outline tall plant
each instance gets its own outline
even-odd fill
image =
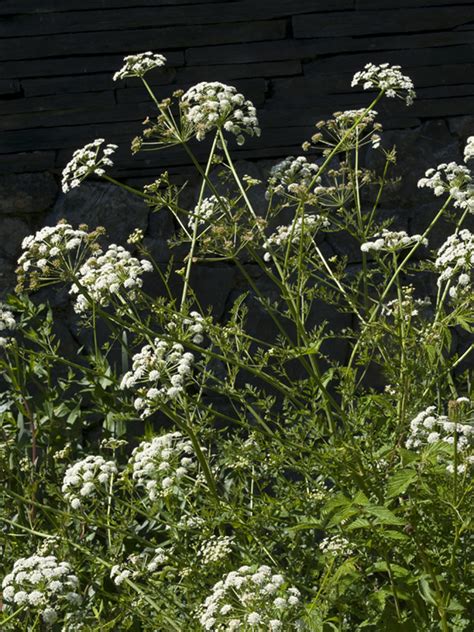
[[[381,128],[374,108],[383,97],[400,97],[409,105],[415,96],[411,80],[396,66],[368,64],[352,82],[377,93],[367,108],[340,112],[316,125],[316,134],[302,146],[311,156],[288,157],[270,170],[265,198],[257,199],[261,182],[236,170],[229,144],[260,133],[255,107],[233,87],[208,81],[159,101],[146,79],[146,73],[166,63],[164,56],[146,53],[127,57],[114,78],[139,77],[158,111],[131,147],[140,152],[180,145],[194,164],[201,183],[196,204],[191,210],[166,172],[142,190],[118,183],[108,172],[116,147],[99,138],[76,152],[62,175],[65,193],[93,174],[140,196],[153,212],[171,211],[178,229],[171,245],[186,254],[165,268],[153,260],[138,229],[129,238],[130,251],[116,243],[104,248],[102,228],[74,227],[64,220],[25,239],[19,263],[17,295],[0,308],[3,384],[1,410],[3,610],[0,619],[2,630],[348,630],[468,630],[469,597],[468,559],[473,431],[469,376],[465,370],[473,345],[454,350],[453,331],[472,331],[474,236],[463,224],[474,208],[474,191],[468,167],[451,162],[429,170],[419,183],[441,199],[440,207],[420,234],[407,234],[379,212],[396,151],[381,149]],[[237,270],[247,286],[221,321],[203,308],[192,281],[194,268],[207,262],[226,262]],[[29,293],[52,283],[65,284],[88,341],[72,355],[63,351],[52,309],[29,298]],[[441,218],[451,223],[453,232],[436,252],[430,249],[430,235]],[[359,266],[328,249],[326,236],[360,252]],[[366,151],[381,151],[385,161],[380,175],[363,166]],[[317,318],[323,306],[346,316],[344,328]],[[194,153],[192,139],[209,142],[208,158],[202,165]],[[162,281],[161,297],[144,291],[152,273]],[[266,330],[262,334],[253,323],[256,312],[265,318]],[[473,136],[466,145],[465,163],[474,157]],[[426,297],[427,279],[437,291]]]

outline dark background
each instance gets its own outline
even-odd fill
[[[172,0],[0,0],[0,107],[2,132],[0,142],[0,294],[14,286],[14,268],[23,236],[64,216],[74,223],[106,224],[111,240],[123,243],[135,226],[146,230],[146,242],[159,262],[170,257],[166,241],[175,228],[167,214],[153,215],[137,201],[103,183],[88,181],[65,197],[60,191],[60,173],[75,149],[99,136],[121,145],[115,173],[137,185],[152,181],[167,167],[178,182],[191,177],[187,157],[180,149],[130,156],[130,140],[140,132],[144,117],[155,112],[139,80],[114,83],[112,77],[126,54],[150,50],[167,55],[167,69],[147,75],[160,98],[202,80],[218,80],[236,85],[258,108],[263,137],[249,140],[234,153],[243,172],[264,178],[270,166],[285,156],[301,153],[301,143],[313,134],[315,122],[334,111],[366,105],[371,95],[350,88],[351,76],[368,62],[400,64],[414,82],[418,97],[411,108],[398,99],[387,100],[379,109],[385,129],[384,146],[398,145],[399,173],[405,180],[384,204],[383,212],[396,217],[398,226],[417,233],[429,223],[436,202],[430,192],[417,190],[416,183],[426,168],[448,160],[460,160],[465,139],[474,133],[474,2],[467,0]],[[202,291],[204,304],[214,304],[217,317],[225,313],[243,282],[230,266],[196,267],[193,283]],[[339,252],[342,244],[328,239],[327,248]],[[352,265],[358,265],[359,251],[349,252]],[[202,156],[206,145],[194,144]],[[256,329],[267,326],[254,318]],[[434,244],[442,238],[442,225]],[[192,205],[193,186],[188,199]]]

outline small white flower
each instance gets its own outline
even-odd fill
[[[237,92],[236,88],[219,82],[201,82],[192,87],[182,96],[183,114],[184,119],[191,125],[195,132],[197,140],[203,140],[207,133],[216,128],[221,128],[235,135],[239,145],[244,143],[244,134],[252,136],[260,136],[260,130],[255,108],[251,102],[245,99],[243,95]]]
[[[120,246],[111,244],[105,253],[99,250],[94,253],[80,268],[78,272],[79,285],[73,284],[69,293],[78,296],[74,304],[75,311],[80,314],[92,310],[92,301],[104,307],[109,305],[113,294],[118,294],[121,289],[126,290],[126,294],[132,301],[137,297],[136,290],[142,286],[141,274],[150,269],[144,263],[133,257],[130,252]]]
[[[292,198],[300,198],[309,193],[308,189],[311,184],[314,186],[320,183],[320,178],[318,177],[319,165],[309,162],[306,157],[302,156],[298,157],[289,156],[279,163],[273,166],[270,173],[266,195],[267,200],[271,195],[286,196]]]
[[[386,96],[392,98],[397,96],[404,99],[407,105],[411,105],[416,95],[414,89],[412,80],[407,76],[401,73],[401,67],[397,65],[391,66],[387,63],[376,65],[368,62],[363,69],[355,74],[351,83],[352,87],[361,84],[364,90],[377,89],[384,90]]]
[[[31,611],[32,616],[40,615],[47,625],[51,625],[56,622],[61,612],[68,613],[70,609],[67,598],[71,588],[79,585],[77,577],[73,574],[71,566],[66,562],[58,562],[54,555],[34,555],[28,558],[20,558],[14,563],[12,572],[5,576],[2,584],[4,605],[6,611],[19,607],[25,608]],[[74,606],[80,605],[81,598],[78,594]],[[12,601],[15,605],[9,605]]]
[[[148,497],[152,501],[156,500],[158,496],[157,488],[162,490],[161,494],[170,494],[173,487],[172,493],[177,493],[183,477],[183,469],[189,476],[195,471],[196,465],[194,460],[190,459],[185,466],[182,465],[183,455],[193,453],[193,448],[191,442],[183,437],[179,431],[158,436],[148,442],[144,441],[135,449],[129,462],[132,472],[132,477],[138,487],[146,488]]]
[[[450,195],[453,201],[453,207],[462,209],[474,214],[474,187],[470,170],[466,166],[458,164],[454,162],[439,164],[436,169],[428,169],[425,173],[425,177],[418,181],[418,188],[428,188],[433,190],[434,195],[439,197],[445,193]],[[471,154],[466,146],[467,156]],[[466,161],[470,159],[469,156]]]
[[[466,163],[470,160],[474,158],[474,136],[470,136],[467,140],[466,145],[464,151],[464,162]]]
[[[70,505],[73,510],[78,510],[82,505],[81,498],[95,497],[99,491],[108,492],[109,485],[112,477],[117,473],[117,465],[112,461],[107,461],[101,456],[90,455],[85,458],[71,465],[67,468],[63,478],[62,489],[65,499]]]
[[[17,324],[14,316],[8,306],[0,302],[0,331],[11,330],[16,329]],[[6,347],[11,338],[2,336],[0,339],[0,347]]]
[[[348,540],[344,537],[340,535],[328,536],[330,537],[325,538],[320,542],[319,547],[322,553],[326,554],[345,556],[351,556],[354,552]]]
[[[166,64],[166,56],[148,51],[147,52],[126,56],[123,61],[126,62],[121,69],[114,74],[113,79],[115,81],[124,79],[130,77],[143,77],[146,73],[155,68],[162,67]]]
[[[364,243],[360,247],[362,252],[379,251],[383,251],[394,252],[414,245],[420,243],[426,246],[428,243],[427,239],[418,234],[409,236],[405,231],[391,231],[384,228],[380,233],[376,233],[373,237],[372,240]]]
[[[175,398],[184,391],[186,385],[181,376],[191,377],[194,357],[190,352],[185,352],[181,344],[172,344],[156,338],[153,345],[145,345],[139,353],[133,356],[132,369],[123,376],[120,385],[120,389],[128,389],[137,388],[139,397],[135,398],[134,405],[142,418],[149,416],[153,407],[157,407],[161,401],[167,401]],[[180,375],[180,379],[175,377]]]
[[[104,148],[101,147],[106,140],[99,138],[79,149],[74,152],[72,158],[62,172],[62,189],[65,194],[72,189],[80,185],[81,182],[91,174],[95,173],[100,176],[104,175],[105,171],[102,166],[113,166],[113,161],[108,157],[117,150],[117,145],[113,144],[106,144]]]
[[[450,295],[453,299],[465,297],[471,290],[471,283],[472,271],[474,264],[474,235],[467,229],[463,229],[449,236],[439,249],[437,255],[434,266],[439,273],[438,284],[440,287],[443,283],[447,283],[451,284]]]
[[[298,245],[304,236],[311,240],[316,232],[319,228],[327,226],[328,222],[325,218],[318,215],[307,215],[307,216],[295,218],[291,224],[278,226],[272,234],[267,238],[263,244],[263,248],[268,249],[275,249],[286,246],[289,242],[294,245]],[[271,261],[271,253],[267,251],[263,257],[265,261]]]
[[[276,632],[299,629],[297,624],[293,623],[298,612],[296,602],[300,592],[294,587],[284,588],[285,580],[281,581],[282,575],[272,575],[272,571],[266,564],[257,568],[245,565],[229,573],[220,581],[215,584],[211,593],[202,605],[199,612],[199,620],[204,629],[213,630],[234,630],[245,629],[249,626],[254,627],[259,630],[268,630]],[[270,594],[267,588],[270,583],[274,586],[274,590]],[[239,613],[240,619],[235,617],[235,613]]]

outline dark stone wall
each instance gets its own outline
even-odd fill
[[[169,255],[166,241],[174,229],[167,215],[152,215],[139,202],[105,184],[89,181],[66,196],[59,191],[60,172],[75,149],[99,136],[121,145],[114,174],[137,185],[153,181],[165,167],[178,182],[189,178],[190,168],[186,154],[179,149],[130,156],[130,140],[140,132],[142,120],[154,110],[138,79],[114,83],[112,77],[126,54],[150,50],[166,54],[169,64],[164,71],[148,75],[159,97],[202,80],[219,80],[235,85],[257,105],[262,129],[261,139],[250,139],[234,153],[243,171],[262,178],[271,164],[288,155],[301,153],[301,143],[313,133],[315,121],[335,111],[368,104],[371,95],[350,88],[351,76],[367,62],[399,64],[414,81],[418,97],[410,109],[400,100],[387,100],[379,109],[386,131],[385,144],[398,143],[399,173],[406,179],[386,204],[387,214],[397,216],[403,227],[417,231],[431,218],[433,197],[416,189],[416,181],[427,167],[446,160],[459,160],[466,137],[474,133],[474,1],[467,0],[1,0],[0,11],[0,295],[14,286],[14,269],[21,239],[34,230],[61,217],[108,226],[111,240],[123,242],[134,227],[142,227],[157,260],[165,262]],[[204,303],[215,303],[218,315],[224,313],[243,282],[231,267],[212,269],[196,268],[195,283],[203,287]],[[204,156],[205,146],[196,143],[197,155]],[[341,244],[328,242],[327,247],[337,252]],[[352,262],[357,265],[359,252],[352,252]]]

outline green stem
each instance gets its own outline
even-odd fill
[[[199,211],[194,219],[191,245],[190,250],[187,256],[187,262],[184,280],[184,284],[181,299],[180,309],[183,310],[185,303],[190,277],[191,269],[193,261],[195,249],[197,241],[197,234],[199,222]],[[197,208],[200,209],[206,184],[209,178],[209,173],[217,142],[217,133],[214,138],[205,169],[203,178],[201,185],[198,199]]]

